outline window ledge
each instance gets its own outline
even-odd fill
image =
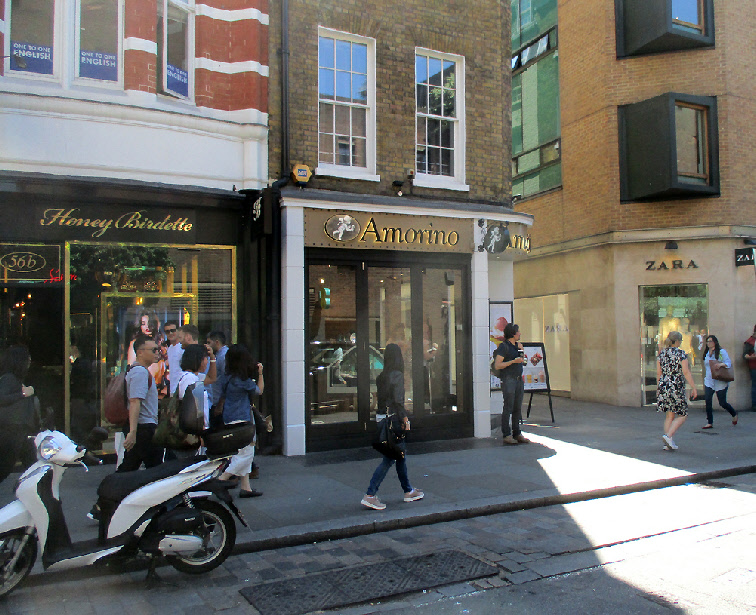
[[[442,176],[422,174],[418,174],[413,181],[413,185],[418,187],[443,189],[461,191],[470,191],[470,186],[458,181],[453,178]]]
[[[323,165],[317,167],[313,173],[317,176],[325,176],[366,181],[380,182],[380,176],[375,174],[370,173],[365,169],[336,165]]]

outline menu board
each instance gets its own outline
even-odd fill
[[[550,391],[546,358],[546,351],[543,343],[522,342],[527,361],[523,365],[523,379],[525,392],[546,391]]]

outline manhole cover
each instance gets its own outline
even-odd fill
[[[399,559],[394,561],[336,570],[247,587],[240,590],[242,596],[263,615],[299,615],[313,611],[348,605],[497,574],[499,569],[458,551],[445,551],[427,555]]]

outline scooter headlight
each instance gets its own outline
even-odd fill
[[[62,449],[62,446],[57,442],[53,436],[48,436],[43,439],[38,448],[39,455],[43,460],[48,461]]]

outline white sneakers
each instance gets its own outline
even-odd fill
[[[422,499],[424,497],[424,493],[417,489],[413,489],[412,491],[404,494],[404,502],[410,502]]]
[[[377,496],[371,496],[366,494],[361,501],[362,505],[375,510],[384,510],[387,506],[381,502]],[[418,489],[414,489],[410,492],[406,492],[404,495],[404,502],[411,502],[419,500],[424,497],[424,493]]]
[[[361,504],[369,508],[377,510],[384,510],[387,506],[379,500],[377,496],[372,496],[366,495],[361,499]]]
[[[672,438],[665,434],[664,435],[663,433],[662,438],[665,444],[665,448],[668,450],[677,450],[679,446],[677,446]]]

